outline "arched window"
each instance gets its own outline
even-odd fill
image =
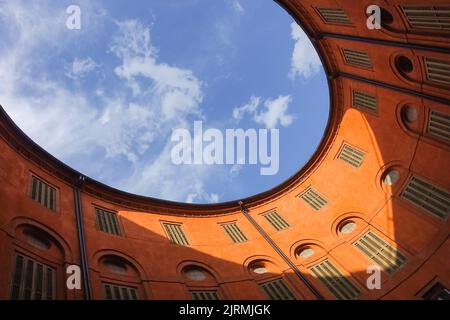
[[[11,277],[10,298],[14,300],[52,300],[61,296],[64,291],[61,283],[57,283],[58,275],[63,273],[64,257],[64,250],[58,241],[50,234],[39,227],[29,224],[20,224],[16,229],[14,244],[14,255],[12,261],[13,265]]]
[[[262,259],[257,260],[253,261],[248,265],[249,272],[255,279],[261,289],[267,297],[272,300],[295,300],[296,298],[293,290],[284,278],[283,274],[275,264],[270,261]]]
[[[137,300],[141,299],[145,296],[143,287],[142,286],[142,278],[139,270],[134,264],[127,259],[121,256],[113,254],[108,254],[103,256],[99,259],[100,275],[103,294],[102,299],[111,300]]]
[[[182,274],[191,296],[192,300],[217,300],[221,299],[223,294],[221,292],[216,278],[210,271],[203,267],[196,265],[191,264],[186,266],[182,268]]]

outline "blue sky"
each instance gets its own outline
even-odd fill
[[[138,194],[183,202],[208,203],[240,199],[274,187],[299,170],[310,158],[321,140],[328,118],[329,99],[326,78],[318,57],[308,39],[287,13],[271,0],[212,0],[18,1],[0,0],[0,103],[17,124],[35,141],[58,158],[86,175],[117,188]],[[271,176],[260,176],[260,165],[173,165],[170,160],[172,129],[187,128],[192,132],[194,120],[202,120],[206,128],[229,129],[238,128],[249,129],[278,128],[280,132],[280,168],[278,174]],[[66,29],[66,8],[73,3],[81,8],[82,30]]]

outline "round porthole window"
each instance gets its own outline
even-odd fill
[[[408,57],[404,56],[398,56],[396,59],[396,66],[399,71],[403,73],[409,73],[413,71],[413,64],[411,60]]]
[[[314,255],[314,250],[310,248],[304,248],[299,251],[298,256],[304,259],[310,258],[310,257]]]
[[[400,178],[400,174],[398,170],[394,169],[390,169],[392,170],[388,170],[388,172],[384,175],[383,179],[383,183],[386,185],[391,186],[397,183]]]
[[[356,228],[356,223],[352,221],[349,221],[342,225],[339,230],[342,234],[349,234],[353,232]]]
[[[206,279],[206,275],[205,274],[202,270],[198,269],[190,269],[185,272],[186,277],[191,280],[196,281],[202,281]]]
[[[254,273],[259,274],[264,274],[268,272],[267,268],[263,266],[255,266],[252,270]]]
[[[413,123],[417,121],[418,117],[417,109],[415,107],[409,106],[407,106],[402,109],[401,117],[402,115],[402,120],[407,123]]]

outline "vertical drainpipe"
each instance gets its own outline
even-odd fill
[[[89,267],[87,255],[87,249],[85,240],[84,221],[82,208],[81,197],[81,193],[80,189],[85,181],[85,176],[80,175],[77,181],[74,186],[74,198],[76,218],[77,228],[77,232],[79,243],[80,256],[82,273],[83,284],[84,292],[84,296],[86,300],[92,300],[92,291],[89,271]]]
[[[323,300],[324,298],[320,293],[305,277],[300,271],[297,267],[289,258],[276,244],[270,237],[263,229],[253,218],[249,213],[247,209],[245,209],[243,202],[239,200],[238,204],[242,213],[257,230],[268,243],[280,256],[289,266],[294,272],[298,277],[319,300]]]

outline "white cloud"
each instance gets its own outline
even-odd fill
[[[55,7],[46,3],[14,1],[0,3],[0,26],[5,28],[0,43],[4,49],[0,51],[0,102],[16,123],[35,141],[57,157],[88,174],[92,170],[102,171],[110,162],[116,166],[118,161],[122,162],[117,168],[117,175],[123,172],[132,172],[119,178],[107,177],[105,182],[117,187],[141,194],[179,201],[190,201],[219,202],[219,195],[215,192],[205,192],[205,182],[211,178],[210,166],[173,166],[170,159],[170,140],[171,128],[187,126],[193,118],[203,117],[200,106],[203,96],[202,83],[191,70],[178,68],[159,61],[158,50],[151,41],[151,30],[137,21],[118,22],[118,29],[111,46],[112,52],[120,59],[115,71],[118,83],[117,89],[95,87],[85,90],[69,88],[66,83],[56,80],[46,71],[33,73],[33,67],[38,65],[48,57],[48,52],[60,52],[66,49],[68,34],[65,25],[65,10],[60,15]],[[95,69],[106,67],[97,65],[93,59],[76,59],[68,71],[71,76],[82,76]],[[90,2],[83,3],[83,12],[89,12]],[[3,45],[9,38],[13,39],[7,46]],[[87,32],[83,36],[89,37],[91,33]],[[134,94],[130,96],[129,87]]]
[[[219,195],[216,193],[209,194],[203,191],[200,193],[192,193],[188,195],[185,201],[187,203],[193,203],[199,200],[201,201],[205,201],[209,203],[218,203],[219,201]]]
[[[85,76],[100,66],[91,58],[89,56],[88,58],[82,59],[75,58],[66,72],[66,76],[70,78],[75,80],[81,78]]]
[[[216,50],[221,47],[226,47],[226,49],[221,49],[216,58],[217,58],[218,63],[223,63],[224,60],[227,60],[238,52],[239,49],[236,45],[235,40],[237,29],[240,25],[242,23],[242,19],[245,13],[245,9],[242,5],[240,0],[225,0],[227,5],[232,9],[230,14],[225,14],[221,13],[215,20],[214,27],[214,35],[212,42]],[[221,51],[225,51],[226,59]]]
[[[47,59],[49,53],[59,53],[66,49],[72,35],[65,27],[65,11],[53,5],[42,5],[48,2],[2,1],[0,7],[0,25],[3,29],[0,44],[0,102],[17,124],[35,141],[60,159],[88,174],[93,170],[103,172],[111,163],[117,171],[111,177],[106,174],[104,182],[128,191],[177,201],[218,203],[220,197],[216,190],[207,190],[206,181],[229,182],[230,169],[224,166],[223,170],[211,170],[211,166],[176,166],[172,164],[170,156],[171,145],[169,141],[172,128],[187,127],[192,124],[192,120],[202,118],[203,84],[191,70],[170,65],[164,62],[151,38],[151,29],[136,20],[118,22],[116,31],[109,49],[119,59],[114,68],[114,81],[118,82],[113,91],[108,87],[94,87],[87,89],[74,89],[57,77],[53,79],[48,70],[33,73],[33,68]],[[287,126],[294,120],[287,110],[291,99],[287,96],[263,102],[263,98],[253,95],[247,104],[233,110],[233,117],[238,121],[247,115],[255,121],[268,127]],[[82,77],[95,70],[105,68],[104,62],[99,66],[91,57],[74,59],[67,71],[70,76],[77,78]],[[91,2],[81,0],[84,14],[90,12]],[[230,170],[236,176],[243,167],[235,166]],[[82,31],[83,38],[92,37],[91,30]],[[111,19],[102,11],[101,19]],[[114,178],[122,172],[126,173],[122,177]],[[102,24],[98,20],[89,18],[97,24]],[[226,188],[225,182],[221,187]]]
[[[212,175],[217,173],[211,171],[211,167],[200,165],[190,166],[192,165],[176,165],[171,162],[171,153],[172,143],[167,143],[162,151],[155,160],[147,164],[143,162],[136,166],[134,174],[126,183],[126,188],[132,192],[141,193],[144,191],[154,196],[166,199],[182,201],[190,203],[195,202],[199,202],[214,203],[219,201],[219,194],[212,192],[210,193],[206,191],[205,182],[206,178],[211,179],[215,179]],[[218,181],[223,177],[219,176],[214,180]]]
[[[319,57],[316,51],[308,37],[297,23],[293,22],[291,25],[291,34],[292,38],[295,42],[294,50],[292,56],[291,65],[291,69],[289,73],[289,78],[294,79],[297,77],[303,77],[304,79],[308,79],[320,70],[321,66],[321,62]]]
[[[227,3],[232,7],[234,11],[240,14],[246,13],[245,12],[245,10],[242,5],[240,1],[238,0],[226,0]]]
[[[287,114],[288,109],[289,105],[292,101],[292,97],[288,95],[289,96],[280,96],[276,99],[272,100],[267,100],[264,104],[266,110],[259,113],[255,114],[254,119],[257,123],[264,124],[268,129],[276,128],[280,125],[286,127],[292,124],[294,120],[293,115]]]
[[[131,20],[118,24],[121,31],[115,39],[111,49],[118,57],[122,59],[122,65],[115,69],[116,75],[126,80],[128,85],[132,89],[135,96],[143,94],[139,78],[143,77],[147,78],[153,82],[152,91],[158,95],[163,114],[166,121],[183,117],[190,113],[200,115],[199,105],[203,100],[202,83],[193,74],[191,70],[176,68],[163,63],[157,63],[157,49],[153,47],[151,43],[150,30],[135,20]]]
[[[260,110],[261,102],[261,97],[251,96],[249,101],[244,106],[233,108],[233,118],[238,122],[242,120],[246,114],[252,115],[252,120],[259,124],[261,124],[270,129],[280,126],[286,127],[291,125],[294,120],[294,116],[288,113],[289,106],[292,101],[292,97],[288,95],[286,96],[280,96],[275,99],[267,99],[264,103],[265,110]],[[236,171],[238,167],[233,170]]]
[[[261,98],[262,97],[252,96],[249,102],[243,106],[234,108],[233,111],[233,118],[238,121],[242,120],[245,114],[249,113],[252,114],[256,111],[260,104]]]
[[[1,3],[0,10],[0,21],[5,40],[10,34],[14,36],[15,41],[0,53],[0,84],[0,103],[21,128],[41,145],[47,148],[56,155],[60,156],[64,153],[76,152],[82,150],[81,145],[88,140],[83,127],[95,117],[97,111],[88,107],[88,103],[85,97],[69,90],[55,82],[49,80],[46,74],[32,75],[33,68],[45,59],[42,46],[51,51],[59,46],[65,46],[67,39],[64,34],[66,30],[64,16],[50,7],[43,7],[34,2],[10,1]]]

